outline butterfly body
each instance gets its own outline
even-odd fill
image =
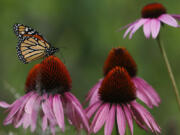
[[[19,41],[17,47],[16,46],[18,58],[24,63],[26,64],[34,60],[45,57],[51,55],[53,55],[58,49],[59,48],[52,47],[51,44],[46,41],[41,34],[40,34],[35,30],[27,26],[20,24],[15,24],[14,27],[14,31],[16,35],[17,36]]]

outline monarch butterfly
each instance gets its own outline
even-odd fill
[[[45,57],[51,55],[53,55],[58,49],[59,48],[52,47],[51,44],[46,41],[41,34],[40,34],[35,30],[29,27],[22,24],[14,24],[13,28],[15,33],[18,38],[19,41],[17,47],[16,47],[18,58],[25,64],[26,64],[34,60]]]

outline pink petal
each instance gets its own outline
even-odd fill
[[[6,125],[11,121],[13,120],[11,120],[14,116],[20,109],[21,108],[23,108],[26,103],[29,99],[33,93],[34,92],[31,92],[23,96],[19,99],[14,102],[11,106],[10,111],[8,115],[4,121],[4,125]]]
[[[0,107],[5,108],[9,108],[10,106],[11,105],[3,101],[0,101]]]
[[[157,106],[159,106],[159,104],[161,101],[159,96],[155,90],[150,86],[152,85],[150,85],[144,80],[138,77],[134,77],[133,80],[134,83],[137,88],[137,93],[140,93],[146,95],[147,99],[149,100],[151,105],[148,104],[149,107],[152,108],[152,105]]]
[[[103,104],[99,109],[96,114],[92,122],[91,128],[94,133],[96,133],[99,129],[100,131],[100,129],[103,125],[107,118],[109,113],[109,109],[110,105],[108,104]]]
[[[180,15],[178,14],[172,14],[169,16],[171,16],[176,19],[179,20],[180,20]]]
[[[33,106],[34,106],[32,110],[31,117],[31,132],[34,132],[36,128],[36,125],[38,113],[40,107],[41,97],[38,97],[34,103]]]
[[[30,116],[32,115],[25,113],[24,112],[23,121],[23,128],[25,128],[25,129],[29,127],[31,122],[31,117]]]
[[[126,126],[126,119],[123,111],[120,105],[117,105],[117,121],[119,133],[120,135],[124,135],[125,134]]]
[[[98,91],[99,88],[101,84],[103,79],[100,79],[98,83],[96,83],[93,87],[88,93],[85,100],[85,103],[89,101],[95,92]]]
[[[134,25],[134,26],[129,36],[130,40],[131,39],[133,35],[142,25],[146,23],[146,21],[149,21],[146,19],[141,19],[135,24]]]
[[[82,123],[87,131],[89,131],[89,124],[88,119],[85,113],[83,108],[82,107],[80,103],[77,99],[78,98],[76,98],[69,92],[67,92],[64,94],[68,101],[72,103],[72,105],[75,109],[76,112],[79,116],[82,122]]]
[[[129,26],[129,27],[125,32],[123,36],[124,39],[128,34],[134,27],[134,25],[137,23],[133,23],[133,24]]]
[[[138,117],[142,120],[141,121],[143,120],[150,129],[155,132],[159,132],[160,134],[160,128],[159,127],[151,115],[144,107],[139,104],[135,102],[132,102],[131,104],[134,110],[136,110],[136,113],[138,113],[138,116],[135,117],[139,118]]]
[[[129,127],[131,132],[131,135],[133,135],[133,121],[132,117],[131,112],[128,107],[127,108],[125,104],[123,107],[124,111],[128,124]]]
[[[28,101],[25,106],[25,112],[29,114],[33,113],[32,112],[32,110],[34,106],[33,105],[36,100],[36,99],[38,95],[37,94],[33,94]]]
[[[130,23],[124,26],[118,30],[116,31],[120,32],[120,31],[129,27],[136,23],[138,20],[134,21],[136,22]]]
[[[105,135],[111,135],[113,128],[115,120],[115,112],[116,106],[114,105],[112,105],[110,111],[109,110],[109,115],[106,121],[105,128],[104,127],[105,131]]]
[[[64,122],[64,113],[62,104],[61,99],[62,98],[58,95],[55,95],[53,99],[53,110],[58,124],[62,131],[64,132],[64,125],[65,127]]]
[[[153,108],[153,106],[147,95],[143,92],[145,91],[141,91],[141,88],[140,90],[137,86],[136,88],[138,88],[136,92],[136,96],[150,108]]]
[[[178,27],[178,23],[177,22],[171,15],[167,14],[162,14],[164,15],[161,15],[158,19],[164,23],[169,25],[173,27]]]
[[[48,125],[47,121],[48,123],[47,118],[44,114],[42,121],[42,130],[45,131],[47,127],[47,123]]]
[[[150,26],[151,22],[150,24],[150,19],[147,19],[147,22],[144,24],[143,29],[144,33],[147,39],[148,37],[149,39],[151,32],[151,24]]]
[[[86,110],[86,114],[87,116],[89,120],[94,113],[99,107],[102,103],[100,100],[99,102],[97,102],[92,105],[91,105],[87,108],[86,108],[85,112]]]
[[[55,124],[56,122],[55,117],[53,113],[53,109],[50,103],[50,99],[46,98],[47,99],[43,102],[42,103],[42,109],[47,118],[49,119],[50,123],[51,123]],[[49,96],[49,98],[50,98],[50,97]]]
[[[156,19],[151,19],[150,23],[151,21],[151,28],[152,36],[154,39],[158,36],[160,29],[160,21]]]

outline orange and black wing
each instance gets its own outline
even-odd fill
[[[22,24],[15,24],[13,28],[15,33],[18,38],[19,42],[17,46],[17,50],[18,58],[24,63],[28,63],[34,60],[41,58],[45,56],[48,56],[53,54],[59,49],[53,47],[46,41],[42,35],[41,35],[35,30],[29,27]]]
[[[47,42],[44,41],[37,38],[31,37],[26,37],[22,38],[19,42],[19,43],[17,47],[17,53],[19,58],[22,62],[26,64],[32,61],[43,57],[47,55],[46,53],[50,46]]]

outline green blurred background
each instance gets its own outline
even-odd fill
[[[131,22],[140,17],[140,10],[144,5],[155,1],[143,0],[61,0],[31,0],[27,1],[21,0],[1,0],[0,3],[0,100],[3,100],[12,103],[18,95],[24,95],[24,85],[26,77],[29,71],[35,64],[40,62],[40,60],[26,65],[19,61],[16,54],[17,39],[14,33],[12,27],[14,23],[21,23],[30,26],[40,32],[54,46],[60,48],[60,51],[56,54],[66,65],[71,75],[73,83],[73,87],[72,92],[82,101],[90,88],[102,77],[102,67],[107,56],[111,48],[121,46],[126,47],[134,58],[138,66],[138,75],[148,81],[157,91],[159,93],[162,100],[161,106],[150,111],[160,125],[161,126],[163,135],[180,135],[179,126],[180,128],[180,117],[172,87],[167,71],[158,47],[154,39],[145,39],[142,30],[138,30],[131,40],[122,38],[124,31],[120,32],[116,32],[117,29]],[[165,25],[161,31],[167,53],[179,88],[180,88],[180,37],[180,28],[176,29]],[[0,107],[0,135],[21,135],[25,134],[29,135],[36,134],[38,135],[42,133],[38,130],[34,133],[30,133],[29,129],[25,131],[23,128],[15,129],[12,125],[4,126],[2,125],[4,119],[7,114]],[[169,13],[180,13],[180,1],[176,0],[172,1],[168,0],[162,2],[167,9]],[[141,130],[139,127],[135,126],[134,131],[134,135],[146,135],[152,133],[147,133]],[[74,128],[67,125],[65,135],[75,135]],[[97,135],[103,135],[103,130],[102,129]],[[56,134],[63,134],[59,132]]]

